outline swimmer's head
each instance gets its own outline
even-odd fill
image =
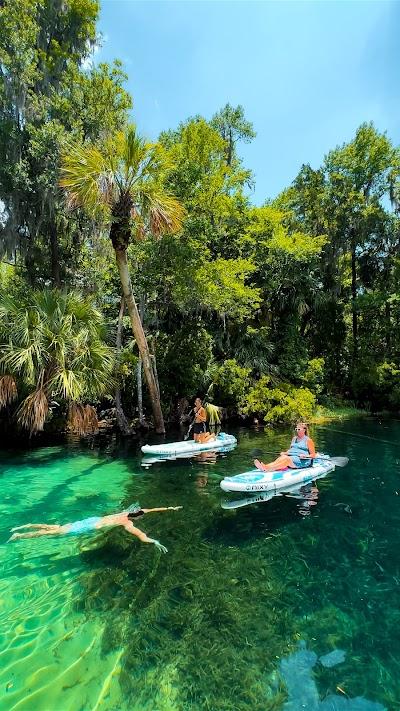
[[[129,520],[133,520],[144,515],[144,514],[143,510],[139,507],[129,512],[127,517],[128,517]]]

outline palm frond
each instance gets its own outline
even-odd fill
[[[67,424],[67,429],[72,432],[79,435],[84,435],[84,416],[85,414],[83,405],[75,402],[71,402],[68,409]]]
[[[35,343],[31,343],[28,347],[20,347],[9,343],[3,346],[3,354],[1,358],[1,366],[6,370],[19,374],[27,380],[27,382],[34,382],[35,377],[35,373],[41,360],[41,356],[40,351]]]
[[[150,146],[137,132],[135,125],[129,125],[124,135],[124,140],[121,146],[121,157],[127,169],[127,178],[129,174],[136,175],[141,172],[141,166],[146,159],[149,153]]]
[[[139,135],[135,126],[131,125],[123,132],[116,132],[99,146],[68,143],[65,147],[62,156],[60,185],[65,189],[68,196],[68,202],[71,207],[81,206],[91,215],[98,216],[108,223],[112,214],[115,218],[115,210],[124,195],[129,196],[129,202],[135,206],[131,213],[132,218],[137,227],[138,236],[143,229],[143,225],[155,236],[178,232],[181,228],[185,213],[184,209],[177,199],[167,193],[163,187],[166,177],[171,169],[171,157],[161,144],[150,144]]]
[[[207,403],[205,406],[209,423],[211,425],[220,424],[221,420],[220,413],[221,408],[220,407],[210,403]]]
[[[68,430],[80,436],[97,433],[98,429],[98,420],[95,408],[90,405],[85,405],[75,402],[71,402],[69,406],[67,424]]]
[[[65,150],[62,156],[60,186],[66,190],[68,207],[74,208],[79,206],[84,207],[87,212],[95,217],[101,215],[106,218],[109,216],[109,209],[114,200],[117,189],[115,177],[115,173],[101,150],[95,146],[89,145],[70,144]]]
[[[97,413],[94,407],[88,404],[84,407],[84,415],[83,422],[85,429],[85,434],[94,434],[98,432],[98,422]]]
[[[48,382],[48,389],[55,395],[59,395],[65,399],[69,400],[70,399],[77,400],[82,394],[83,388],[82,381],[78,373],[71,369],[67,368],[60,368]]]
[[[6,374],[0,378],[0,408],[5,407],[17,398],[17,388],[16,383],[14,379],[11,375]]]
[[[20,425],[26,429],[32,434],[43,430],[44,425],[49,409],[49,404],[47,396],[43,388],[39,388],[25,398],[18,409],[17,415],[17,419]]]
[[[10,400],[13,395],[12,379],[32,395],[22,403],[17,415],[22,425],[33,432],[42,429],[49,405],[43,400],[43,411],[41,415],[40,388],[48,399],[55,397],[64,401],[96,400],[103,395],[108,395],[113,387],[115,364],[114,349],[105,342],[105,322],[103,316],[90,300],[75,292],[71,293],[48,289],[37,292],[30,292],[24,297],[0,301],[4,317],[0,329],[0,407]],[[82,432],[89,426],[88,409]],[[91,430],[96,429],[92,423]]]
[[[141,216],[147,216],[150,232],[157,237],[168,233],[173,234],[179,231],[182,227],[185,214],[185,209],[177,199],[167,193],[156,184],[152,185],[148,184],[141,187]]]

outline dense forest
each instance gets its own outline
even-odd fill
[[[348,143],[332,148],[319,167],[303,166],[289,187],[257,208],[252,202],[253,177],[240,158],[240,144],[258,139],[241,106],[217,108],[211,120],[195,115],[164,131],[154,143],[139,135],[133,120],[140,110],[125,88],[126,75],[120,62],[96,64],[89,62],[96,44],[99,3],[95,0],[3,0],[0,4],[0,365],[0,401],[2,424],[34,433],[50,425],[83,433],[96,431],[99,413],[114,409],[119,427],[125,434],[151,421],[158,433],[181,416],[186,400],[200,395],[225,408],[226,415],[276,423],[312,417],[318,404],[330,409],[347,403],[374,411],[400,411],[400,153],[387,136],[366,120]],[[272,169],[265,154],[265,171]]]

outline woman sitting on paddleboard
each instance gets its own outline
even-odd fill
[[[9,540],[14,540],[58,535],[73,534],[81,534],[86,533],[106,527],[115,526],[121,526],[129,533],[137,537],[141,542],[154,544],[163,553],[167,553],[167,548],[161,544],[158,540],[150,538],[140,529],[133,525],[133,521],[148,513],[180,510],[183,506],[171,507],[162,507],[150,509],[143,509],[138,505],[133,505],[130,510],[115,514],[102,517],[92,517],[82,520],[62,525],[56,524],[27,524],[10,529],[14,533]],[[20,529],[31,529],[29,532],[17,533]]]
[[[288,468],[296,468],[311,467],[312,461],[316,456],[315,448],[313,440],[308,435],[308,428],[305,422],[299,422],[296,426],[295,430],[296,434],[293,438],[289,449],[285,452],[281,452],[281,455],[274,461],[269,464],[265,464],[256,459],[254,463],[257,468],[263,471],[279,471]]]

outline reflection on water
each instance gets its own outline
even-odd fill
[[[300,488],[298,493],[287,494],[289,497],[298,499],[298,509],[300,514],[304,516],[309,516],[311,512],[313,506],[317,505],[319,492],[318,488],[316,484],[309,484]]]
[[[301,515],[306,516],[310,515],[311,508],[317,504],[319,491],[316,482],[289,487],[288,488],[272,492],[261,492],[257,494],[252,494],[244,496],[239,499],[227,498],[221,498],[221,508],[229,510],[268,502],[275,498],[282,497],[293,499],[297,501],[297,505],[298,511]]]
[[[47,711],[239,711],[400,711],[399,668],[400,518],[398,472],[399,423],[367,420],[342,424],[339,432],[315,428],[312,435],[319,449],[350,458],[350,464],[317,482],[277,497],[260,494],[241,501],[232,496],[224,499],[219,485],[222,477],[248,470],[255,453],[285,449],[289,432],[240,432],[237,450],[207,457],[155,462],[145,470],[137,445],[113,440],[88,446],[50,447],[3,457],[0,469],[0,534],[2,565],[0,588],[0,711]],[[143,507],[184,505],[178,516],[147,516],[140,524],[149,536],[161,540],[170,551],[164,556],[116,528],[87,535],[6,544],[10,528],[26,523],[71,521],[121,510],[138,499]]]

